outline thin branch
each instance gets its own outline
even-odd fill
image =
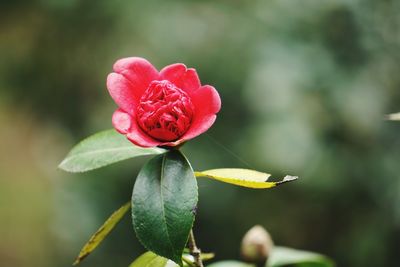
[[[196,266],[197,267],[204,267],[201,257],[201,250],[197,247],[194,236],[193,231],[194,230],[191,230],[189,236],[188,244],[190,253],[194,258],[194,262]]]

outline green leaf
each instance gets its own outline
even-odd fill
[[[208,267],[257,267],[254,265],[242,262],[236,261],[220,261],[207,266]]]
[[[400,121],[400,112],[398,113],[394,113],[386,115],[386,119],[389,120],[396,121]]]
[[[260,189],[266,189],[274,187],[278,185],[298,179],[298,176],[292,176],[286,175],[281,181],[275,182],[269,182],[268,179],[271,175],[270,174],[248,169],[230,168],[223,168],[221,169],[213,169],[199,172],[195,172],[196,177],[205,177],[213,179],[227,183],[249,188]]]
[[[121,207],[110,216],[83,247],[80,252],[73,265],[77,265],[94,250],[104,239],[111,231],[122,218],[124,216],[131,206],[131,205],[130,201]]]
[[[200,257],[202,260],[203,261],[207,261],[212,259],[216,256],[215,255],[214,253],[203,253],[203,251],[200,255]],[[189,255],[189,256],[193,257],[190,255]]]
[[[135,183],[132,196],[132,215],[134,227],[137,236],[143,245],[149,250],[174,261],[182,266],[181,256],[188,239],[189,233],[193,225],[198,197],[198,192],[197,183],[191,167],[189,163],[183,155],[178,150],[173,150],[152,159],[143,167],[138,176]]]
[[[215,254],[213,253],[202,253],[201,252],[200,257],[203,262],[206,261],[213,259],[215,256]],[[184,253],[185,252],[182,256],[182,258],[184,261],[188,261],[193,264],[195,263],[195,258],[191,255],[187,253],[186,254],[186,249],[184,249]]]
[[[166,150],[159,148],[144,148],[136,146],[126,139],[126,137],[112,129],[110,130],[102,131],[87,138],[82,141],[73,148],[64,160],[60,163],[59,168],[69,172],[84,172],[105,166],[117,162],[138,156],[151,155],[164,153]]]
[[[275,247],[272,251],[267,263],[267,267],[275,267],[293,265],[297,265],[313,267],[331,267],[335,266],[333,262],[328,258],[320,254],[312,252],[298,250],[290,248],[282,247]]]
[[[163,257],[157,255],[151,252],[147,252],[143,254],[132,263],[128,266],[131,267],[177,267],[178,265],[171,261]]]

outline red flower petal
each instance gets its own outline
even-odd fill
[[[121,109],[117,109],[113,114],[112,121],[113,125],[118,132],[125,134],[128,139],[133,143],[139,146],[144,147],[152,147],[159,146],[162,142],[155,140],[143,132],[137,124],[135,117],[127,113]]]
[[[202,87],[195,69],[188,68],[183,64],[179,63],[170,65],[162,69],[160,73],[146,59],[135,57],[131,57],[118,60],[115,64],[113,68],[115,72],[110,74],[107,78],[107,87],[110,94],[119,107],[114,113],[112,121],[117,131],[123,134],[133,143],[142,147],[169,146],[176,146],[186,141],[195,137],[208,130],[216,120],[216,113],[221,109],[221,101],[217,91],[214,87],[207,85]],[[171,101],[161,105],[181,115],[176,122],[178,128],[183,129],[181,133],[176,135],[177,141],[174,137],[164,136],[174,129],[171,125],[172,118],[168,117],[167,114],[161,114],[162,109],[156,105],[160,122],[165,124],[165,131],[157,132],[160,129],[150,129],[156,137],[150,135],[142,130],[143,125],[139,126],[136,116],[138,106],[142,103],[144,94],[152,82],[161,82],[166,79],[179,89],[181,89],[187,93],[187,100],[181,98],[183,106],[176,106],[177,95],[171,94],[170,98],[166,99]],[[188,103],[192,104],[190,112],[185,108]],[[141,114],[141,119],[145,119],[143,114]],[[152,95],[155,92],[147,92]],[[166,140],[174,140],[176,141],[164,141]],[[151,103],[143,103],[148,105]],[[182,133],[184,135],[179,138]]]
[[[117,109],[113,114],[112,119],[112,123],[115,129],[119,132],[123,134],[124,134],[128,133],[131,127],[132,123],[132,119],[131,115],[127,113],[120,109]]]
[[[135,125],[131,128],[131,132],[130,132],[126,135],[129,141],[130,141],[136,145],[140,146],[141,147],[154,147],[159,146],[163,143],[154,139],[153,139],[147,135],[140,129],[136,123],[133,124]]]
[[[191,93],[191,100],[195,107],[194,117],[190,127],[184,136],[181,138],[182,142],[193,138],[203,133],[209,129],[216,120],[216,114],[220,110],[221,106],[221,100],[219,95],[215,88],[209,85],[206,85]]]
[[[132,88],[135,92],[135,95],[140,97],[147,88],[151,81],[159,79],[159,74],[156,68],[149,62],[146,59],[138,57],[127,57],[129,58],[124,58],[117,60],[113,66],[114,72],[118,73],[126,77],[132,84]]]
[[[160,78],[165,79],[173,83],[178,87],[188,92],[196,90],[201,86],[199,78],[195,69],[191,68],[187,69],[185,65],[181,63],[177,63],[175,64],[169,65],[163,68],[160,72]]]
[[[138,98],[141,96],[136,95],[132,85],[130,81],[126,79],[123,75],[116,73],[110,73],[107,78],[107,87],[110,94],[113,99],[118,106],[127,112],[131,114],[133,113],[138,101]]]

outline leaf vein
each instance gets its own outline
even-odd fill
[[[100,153],[117,151],[120,150],[132,150],[134,151],[135,149],[131,147],[120,147],[116,148],[112,148],[99,150],[90,151],[77,154],[73,155],[70,156],[65,159],[62,164],[64,164],[73,159],[84,156],[89,155]],[[147,153],[151,153],[151,151],[146,152],[144,151],[142,152]]]
[[[166,218],[166,217],[163,193],[163,186],[164,170],[166,158],[166,154],[165,156],[164,154],[161,166],[160,189],[160,196],[162,207],[162,218],[165,224],[167,238],[169,242],[170,246],[171,250],[172,248],[172,253],[175,254],[175,253],[173,250],[173,246],[172,242],[168,228],[168,224]]]

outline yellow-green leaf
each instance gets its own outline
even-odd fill
[[[139,257],[133,262],[128,266],[131,267],[177,267],[180,265],[178,265],[172,261],[158,255],[152,252],[146,252]]]
[[[400,121],[400,112],[398,113],[394,113],[386,115],[386,119],[389,120],[396,121]]]
[[[221,169],[213,169],[199,172],[195,172],[196,177],[205,177],[232,184],[244,187],[252,188],[257,189],[266,189],[271,188],[284,183],[296,180],[299,177],[287,175],[281,181],[273,182],[267,180],[271,176],[270,174],[248,169],[230,168],[223,168]]]
[[[130,264],[129,267],[179,267],[179,265],[174,262],[149,251],[143,254]],[[194,266],[194,260],[193,256],[187,254],[183,254],[182,257],[183,262],[184,260],[183,266],[186,267],[190,266]],[[203,261],[210,260],[210,259],[214,258],[214,253],[201,253],[201,257]]]
[[[215,255],[214,253],[202,253],[201,252],[200,257],[202,260],[203,261],[207,261],[212,259],[216,256]],[[181,256],[185,263],[186,262],[188,261],[193,264],[195,263],[195,260],[193,256],[189,254],[185,253]]]
[[[131,202],[128,202],[121,207],[110,216],[105,222],[96,232],[90,239],[83,247],[80,252],[73,265],[77,265],[94,250],[104,239],[111,231],[122,218],[124,216],[131,206]]]
[[[215,255],[214,253],[201,253],[200,256],[203,261],[207,261],[212,259],[216,256]]]
[[[229,261],[224,261],[216,262],[210,265],[207,266],[209,267],[257,267],[253,264],[251,264],[243,262],[228,260]]]

